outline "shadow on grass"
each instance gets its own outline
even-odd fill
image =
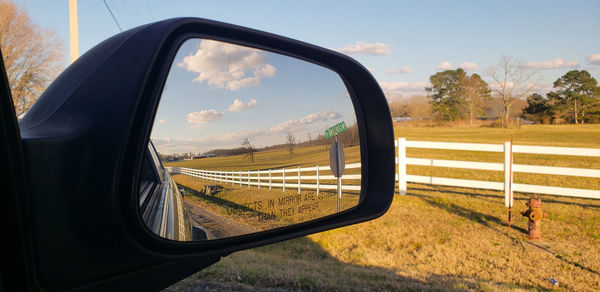
[[[190,195],[196,197],[197,199],[205,201],[211,204],[217,205],[226,209],[234,213],[239,214],[249,215],[251,217],[255,217],[262,216],[262,218],[269,218],[270,215],[267,213],[261,212],[251,208],[217,197],[203,194],[196,190],[192,188],[187,187],[183,185],[177,185],[185,189],[186,195]],[[231,190],[225,187],[221,190]]]
[[[556,258],[562,261],[567,264],[569,264],[586,271],[594,274],[600,276],[600,272],[597,271],[583,265],[576,262],[571,261],[567,259],[563,256],[554,252],[548,248],[541,245],[539,245],[534,242],[528,241],[524,241],[528,244],[541,249],[551,254]]]
[[[444,291],[495,290],[505,290],[517,288],[546,291],[543,287],[515,284],[488,280],[472,277],[462,277],[458,275],[442,275],[432,274],[421,279],[400,275],[393,269],[343,262],[332,256],[317,243],[306,237],[265,246],[246,251],[235,253],[224,258],[217,264],[195,274],[168,288],[167,291],[329,291]]]
[[[415,184],[420,187],[409,187],[408,189],[409,193],[412,190],[416,191],[429,192],[433,191],[442,193],[451,194],[462,195],[472,197],[495,199],[499,199],[504,200],[504,194],[500,193],[497,195],[491,194],[479,193],[477,189],[467,190],[460,190],[450,189],[451,187],[447,188],[443,186],[436,186],[432,188],[425,188],[425,185]],[[552,203],[568,205],[577,206],[588,208],[600,209],[600,204],[590,204],[575,202],[571,202],[552,197],[551,195],[547,195],[541,194],[544,203]],[[515,192],[516,195],[521,195],[527,197],[514,197],[514,201],[521,201],[525,202],[528,200],[528,196],[532,196],[535,194]],[[572,199],[576,199],[587,200],[584,198],[575,198],[567,197]],[[398,194],[397,187],[394,194]],[[594,201],[594,199],[590,199],[590,200]]]
[[[504,225],[506,223],[499,218],[460,206],[452,203],[448,204],[443,204],[435,201],[434,197],[426,195],[420,194],[410,193],[410,192],[406,194],[417,197],[422,199],[427,203],[433,206],[444,210],[450,213],[458,215],[473,222],[480,224],[484,226],[495,230],[502,233],[503,232],[490,224],[490,222],[500,225]],[[511,228],[521,233],[526,234],[529,230],[513,225],[512,224]]]
[[[238,221],[243,220],[246,218],[250,218],[255,217],[272,224],[276,224],[279,226],[268,226],[272,229],[301,223],[303,222],[317,219],[321,217],[332,215],[333,213],[322,214],[322,216],[316,217],[309,220],[305,220],[297,222],[289,218],[275,215],[275,213],[270,213],[259,211],[250,207],[239,204],[235,202],[212,195],[206,195],[195,189],[194,189],[181,184],[177,186],[184,188],[187,197],[192,197],[213,206],[217,206],[224,209],[227,215],[219,214],[221,217]],[[221,185],[222,189],[219,192],[231,191],[233,188]],[[321,191],[321,193],[327,193],[333,195],[337,195],[337,191]],[[348,196],[359,196],[359,194],[351,193],[344,193]],[[220,212],[211,208],[211,211],[218,213]],[[238,217],[236,218],[230,218],[229,216]],[[256,230],[260,232],[265,230]]]
[[[551,254],[556,258],[566,263],[581,269],[600,276],[599,272],[576,262],[571,261],[545,247],[530,241],[522,241],[513,237],[497,228],[491,225],[490,222],[500,225],[506,224],[504,221],[494,216],[475,211],[452,203],[448,204],[443,204],[435,201],[433,197],[428,195],[412,193],[410,191],[406,194],[420,198],[425,202],[430,205],[446,211],[453,214],[460,216],[473,222],[494,230],[508,237],[512,240],[526,243],[530,245],[541,249]],[[529,230],[513,225],[509,228],[520,232],[524,235],[528,233]]]

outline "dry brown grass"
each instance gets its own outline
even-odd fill
[[[504,197],[501,192],[459,188],[409,184],[407,196],[396,196],[389,211],[381,218],[361,224],[328,231],[293,240],[235,253],[224,258],[218,263],[173,286],[172,290],[193,287],[201,283],[213,283],[229,289],[266,288],[319,291],[392,291],[415,290],[534,291],[555,289],[567,291],[600,291],[600,200],[581,199],[551,196],[541,196],[550,217],[542,222],[543,242],[531,242],[525,239],[527,220],[517,213],[526,209],[525,202],[529,195],[516,194],[512,228],[507,228],[507,210],[504,206]],[[600,125],[587,125],[583,127],[563,126],[546,126],[524,127],[515,136],[515,144],[545,145],[600,148]],[[452,141],[491,143],[501,143],[509,137],[510,131],[498,129],[422,129],[397,129],[397,135],[416,140]],[[515,179],[533,183],[599,189],[598,180],[558,176],[545,176],[516,174]],[[600,160],[563,157],[548,158],[524,155],[515,157],[515,163],[599,168]],[[408,156],[452,159],[500,162],[502,158],[487,154],[471,154],[428,151],[410,152]],[[457,169],[409,168],[409,173],[420,171],[438,176],[454,177]],[[472,171],[463,175],[474,175],[476,179],[502,180],[496,172]],[[557,288],[548,281],[554,277],[561,285]]]
[[[323,191],[317,196],[316,191],[303,191],[299,194],[293,189],[284,191],[276,188],[270,190],[264,187],[260,189],[253,186],[249,188],[245,186],[217,183],[180,174],[172,176],[176,183],[186,189],[186,197],[198,205],[232,221],[245,225],[256,231],[263,231],[293,224],[312,220],[337,213],[337,191]],[[358,205],[359,193],[344,192],[340,201],[340,210],[344,211]],[[199,194],[205,185],[216,185],[224,187],[221,191],[211,196]]]
[[[449,188],[410,184],[408,196],[396,196],[391,208],[383,217],[363,224],[333,230],[290,241],[236,253],[225,258],[217,264],[189,278],[173,288],[191,287],[196,282],[214,282],[241,287],[249,286],[261,288],[274,287],[296,290],[372,291],[393,290],[446,290],[521,291],[555,289],[548,280],[555,277],[560,283],[559,290],[584,291],[597,291],[600,286],[600,202],[595,200],[549,197],[542,197],[545,203],[544,209],[551,216],[542,224],[544,240],[540,242],[530,242],[524,238],[528,222],[516,212],[525,209],[526,196],[517,194],[512,229],[506,226],[507,209],[503,207],[503,196],[500,192],[474,191],[470,189]]]

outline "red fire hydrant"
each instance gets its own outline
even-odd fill
[[[528,210],[521,212],[522,216],[529,218],[528,227],[529,232],[528,239],[531,240],[537,240],[541,239],[541,218],[547,218],[548,214],[542,211],[542,201],[538,197],[534,196],[529,199],[529,200],[526,204],[529,208]]]

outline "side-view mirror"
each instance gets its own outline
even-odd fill
[[[30,258],[29,264],[36,277],[34,287],[51,290],[88,289],[105,290],[128,287],[157,289],[171,284],[233,252],[373,219],[384,214],[391,204],[394,185],[394,150],[392,122],[386,100],[377,82],[363,66],[345,55],[309,44],[252,29],[196,18],[177,18],[134,28],[107,39],[83,55],[56,79],[19,123],[26,172],[27,192],[20,194],[26,230],[18,233]],[[212,217],[211,222],[195,220],[200,216]]]

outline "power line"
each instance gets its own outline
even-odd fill
[[[122,24],[123,22],[123,27],[124,27],[128,26],[125,24],[126,20],[126,16],[125,18],[121,13],[118,8],[118,5],[113,2],[106,0],[108,4],[109,3],[112,3],[108,5],[113,8],[114,14],[117,19],[121,19]],[[120,1],[116,2],[119,3],[123,3]]]
[[[138,18],[139,19],[141,24],[145,23],[144,22],[142,19],[136,4],[135,5],[135,0],[133,0],[132,3],[133,6]]]
[[[132,23],[131,27],[134,27],[138,25],[134,22],[136,22],[134,18],[130,12],[127,3],[129,1],[120,1],[120,2],[124,8],[124,13],[131,22]]]
[[[106,2],[106,0],[103,0],[104,3],[112,17],[118,27],[121,32],[123,31],[121,27],[115,17],[112,11]]]

